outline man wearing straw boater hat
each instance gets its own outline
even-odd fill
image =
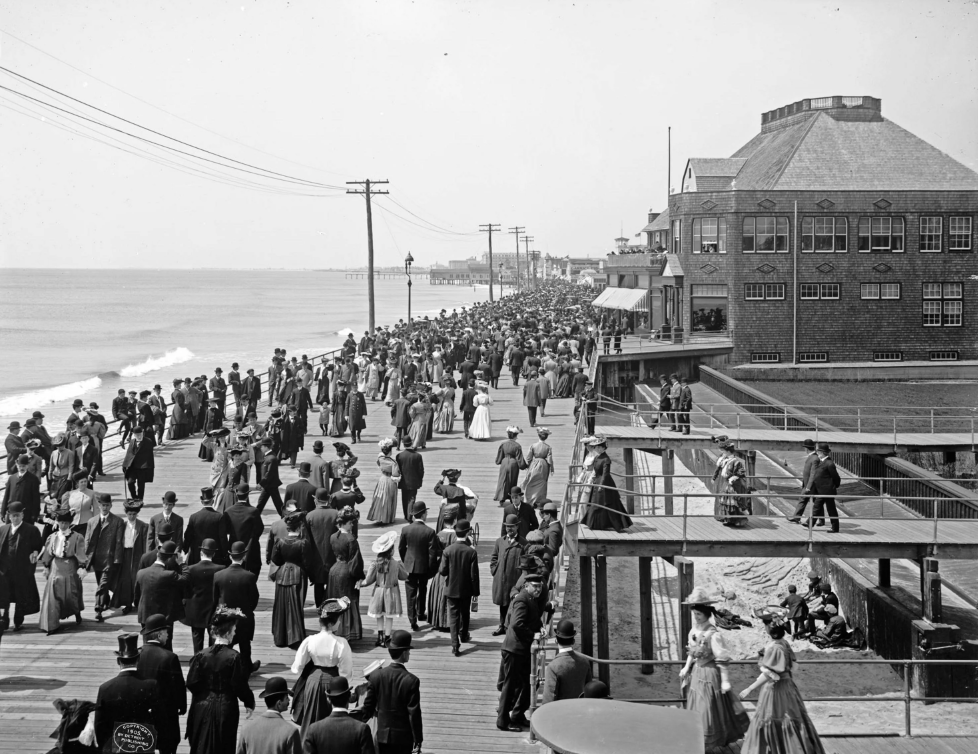
[[[251,720],[245,723],[238,735],[236,754],[296,754],[300,748],[300,731],[289,718],[287,714],[291,701],[292,693],[285,678],[274,676],[266,679],[265,688],[258,697],[264,699],[267,709],[260,714],[254,715]]]
[[[118,675],[102,684],[98,689],[94,721],[95,735],[99,751],[110,752],[114,729],[121,723],[134,723],[155,727],[160,705],[159,685],[156,680],[140,678],[137,669],[140,652],[138,645],[139,633],[125,633],[118,636],[119,649],[115,652],[120,670]]]

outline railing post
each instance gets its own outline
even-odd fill
[[[893,419],[893,439],[894,449],[897,445],[897,421],[895,416]]]
[[[688,510],[688,494],[684,494],[683,511],[683,533],[682,552],[684,556],[687,549],[687,532]]]
[[[538,639],[531,650],[530,693],[530,703],[529,710],[531,717],[537,706],[537,682],[538,660],[538,654],[540,650],[540,642]],[[529,735],[529,740],[534,743],[535,739],[533,730],[531,725]]]
[[[912,663],[908,660],[904,665],[904,694],[905,716],[905,737],[912,737],[911,722],[911,677]]]
[[[931,433],[933,434],[935,431],[935,421],[934,410],[932,407],[930,414],[931,422]]]
[[[861,408],[857,408],[857,432],[861,432]]]

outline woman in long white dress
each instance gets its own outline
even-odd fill
[[[388,383],[386,395],[384,400],[387,405],[392,405],[395,400],[400,397],[401,370],[398,362],[392,359],[389,363],[388,368]]]
[[[442,380],[444,369],[444,365],[443,361],[444,357],[442,352],[436,349],[431,356],[432,365],[431,372],[431,381],[436,384],[440,384]]]
[[[476,407],[469,430],[469,436],[473,439],[480,440],[491,439],[492,434],[490,406],[494,403],[488,393],[488,386],[484,383],[477,383],[477,389],[478,393],[473,400],[473,403]]]

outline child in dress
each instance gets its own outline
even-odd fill
[[[368,607],[368,616],[377,619],[377,634],[376,647],[387,647],[393,628],[393,618],[401,616],[402,610],[399,582],[408,579],[408,574],[401,561],[393,559],[393,554],[398,535],[392,531],[378,538],[370,548],[378,557],[371,565],[361,586],[375,585]]]

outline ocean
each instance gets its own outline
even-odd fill
[[[3,431],[12,418],[23,422],[39,409],[52,433],[61,429],[75,398],[97,402],[107,419],[118,389],[149,389],[158,382],[169,396],[173,379],[206,374],[209,378],[218,365],[228,374],[232,361],[259,374],[268,368],[274,348],[285,348],[290,356],[315,355],[340,345],[350,329],[358,340],[367,327],[367,279],[347,279],[344,272],[265,270],[58,270],[8,269],[0,272],[0,417]],[[413,281],[411,314],[416,318],[488,300],[488,287],[432,286],[424,277]],[[407,318],[407,279],[375,279],[376,323],[380,327]]]

